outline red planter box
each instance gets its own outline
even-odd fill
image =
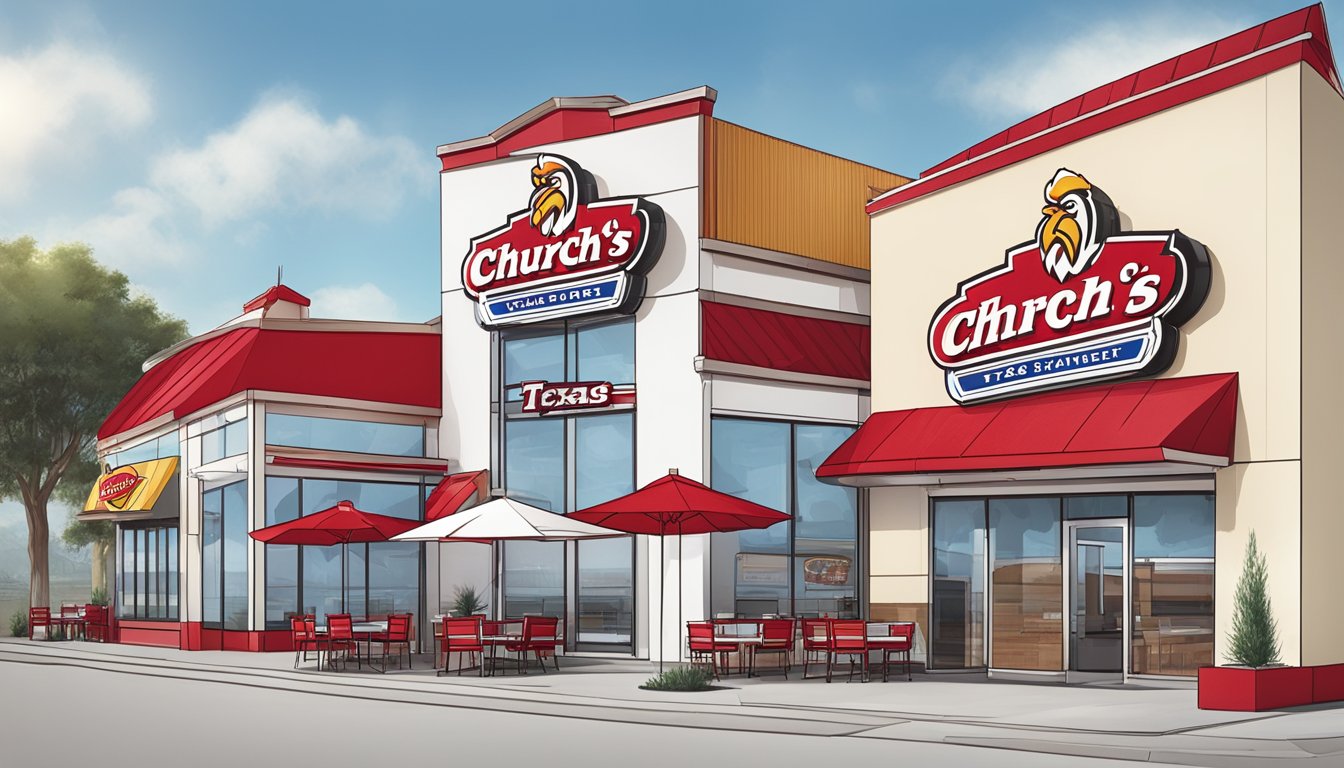
[[[1319,703],[1333,702],[1344,700],[1344,663],[1311,667],[1313,674],[1313,703]]]
[[[1231,667],[1203,667],[1198,670],[1198,707],[1202,709],[1234,711],[1262,711],[1311,704],[1313,700],[1313,669],[1301,667],[1273,667],[1258,669]]]

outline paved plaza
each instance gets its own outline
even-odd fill
[[[315,671],[313,662],[292,670],[293,655],[182,651],[127,646],[9,640],[0,642],[0,689],[25,691],[24,697],[8,697],[0,721],[0,740],[10,756],[62,743],[73,763],[131,753],[138,765],[175,765],[187,754],[195,765],[279,764],[328,747],[340,749],[342,766],[394,755],[490,759],[509,754],[508,765],[535,758],[559,765],[628,765],[636,754],[641,767],[684,765],[692,754],[760,755],[765,764],[813,766],[841,755],[858,761],[906,759],[922,765],[1048,766],[1120,764],[1124,762],[1220,766],[1281,764],[1344,765],[1344,709],[1310,708],[1265,714],[1198,711],[1193,688],[1040,685],[985,680],[982,676],[916,675],[914,681],[834,682],[769,677],[727,677],[716,691],[695,694],[655,693],[637,688],[655,669],[645,662],[563,658],[559,674],[435,677],[424,657],[417,657],[418,668],[387,673]]]

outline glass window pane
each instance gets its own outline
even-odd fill
[[[564,558],[564,542],[506,541],[504,547],[504,617],[515,618],[530,614],[561,617],[565,615]]]
[[[413,542],[369,543],[368,613],[372,615],[391,613],[418,613],[419,606],[420,544]]]
[[[157,454],[159,458],[178,456],[180,452],[179,436],[176,432],[172,432],[159,438],[157,442]]]
[[[1195,676],[1199,667],[1213,665],[1214,620],[1214,563],[1172,563],[1159,560],[1133,564],[1133,632],[1131,654],[1133,674]]]
[[[296,519],[300,516],[299,503],[299,482],[298,478],[268,477],[266,481],[266,504],[265,525],[269,526]]]
[[[565,338],[563,334],[557,333],[552,335],[505,339],[503,343],[503,373],[505,386],[527,381],[541,380],[548,381],[565,381]]]
[[[854,430],[849,427],[808,425],[798,425],[794,428],[795,450],[794,482],[796,490],[793,615],[855,618],[860,614],[857,599],[857,493],[855,489],[823,483],[816,478],[815,470]]]
[[[578,542],[577,610],[578,618],[578,642],[608,645],[631,645],[634,599],[633,590],[633,545],[630,536],[610,539],[582,540]]]
[[[205,625],[215,628],[220,628],[222,617],[221,599],[222,595],[221,573],[222,551],[223,495],[221,490],[214,490],[202,494],[202,620]]]
[[[241,455],[247,452],[248,427],[247,419],[243,419],[226,425],[222,430],[225,456]]]
[[[1061,670],[1063,662],[1063,573],[1059,498],[1044,498],[1009,498],[989,499],[988,506],[991,546],[992,612],[991,663],[996,669]]]
[[[554,512],[565,513],[564,421],[556,419],[519,419],[506,422],[505,430],[504,480],[508,497]]]
[[[247,550],[249,539],[247,535],[247,483],[239,482],[222,488],[223,502],[223,578],[224,593],[223,622],[225,630],[246,630],[248,619],[248,585]]]
[[[961,668],[985,666],[984,643],[986,516],[984,501],[935,500],[933,513],[933,577],[930,625],[931,639],[930,656],[931,668]]]
[[[344,500],[351,501],[359,510],[408,519],[421,519],[420,485],[414,484],[304,479],[303,484],[303,513],[307,515],[327,509]]]
[[[574,421],[576,449],[574,459],[576,507],[580,509],[610,500],[634,491],[634,474],[633,413],[623,413],[578,418]]]
[[[167,617],[174,620],[179,619],[179,601],[178,597],[180,573],[178,563],[179,556],[178,549],[179,545],[178,530],[175,526],[168,529],[168,610]]]
[[[202,463],[207,464],[225,457],[224,432],[217,429],[205,433],[201,435],[202,455]]]
[[[711,607],[714,613],[739,614],[750,617],[766,614],[789,614],[792,610],[790,599],[793,568],[789,555],[790,522],[783,522],[766,529],[712,535],[712,586]],[[717,490],[785,512],[789,510],[789,492],[791,427],[788,423],[721,418],[714,418],[711,424],[711,486]]]
[[[1214,529],[1215,525],[1214,498],[1213,494],[1180,494],[1158,495],[1139,494],[1134,496],[1134,557],[1139,558],[1162,558],[1166,557],[1197,558],[1214,557]]]
[[[302,613],[315,615],[318,623],[324,624],[327,613],[343,613],[342,582],[342,549],[339,545],[322,547],[302,546]]]
[[[1095,496],[1070,496],[1063,499],[1065,519],[1120,518],[1128,517],[1128,495],[1097,495]]]
[[[633,319],[622,322],[597,326],[580,327],[574,334],[576,363],[574,378],[580,381],[605,381],[617,384],[634,384],[635,326]]]
[[[159,457],[157,440],[151,440],[107,456],[107,462],[112,468],[155,459]]]
[[[326,418],[281,414],[269,414],[266,419],[266,444],[396,456],[424,456],[424,428],[420,425],[396,424],[355,420]]]

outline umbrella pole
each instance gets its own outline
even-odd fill
[[[342,613],[346,613],[348,584],[348,544],[344,541],[342,544]]]
[[[665,602],[665,572],[666,574],[664,551],[664,538],[660,535],[660,599],[659,624],[660,646],[660,661],[659,670],[660,676],[663,672],[663,667],[666,654],[665,645],[665,624],[664,620]]]
[[[682,533],[682,525],[680,520],[678,520],[678,619],[677,630],[678,638],[677,649],[679,662],[681,658],[680,634],[682,626],[683,598],[682,593],[684,581],[683,575],[684,559]]]

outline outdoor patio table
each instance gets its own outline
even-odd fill
[[[715,634],[715,642],[730,643],[738,646],[738,673],[744,673],[747,669],[748,654],[753,653],[756,646],[763,642],[760,620],[731,619],[731,620],[714,620]]]
[[[63,639],[70,640],[75,640],[73,629],[78,628],[82,631],[85,620],[85,610],[81,606],[78,610],[75,615],[69,615],[54,611],[50,614],[50,625],[61,627]],[[48,632],[48,639],[50,639],[50,632]]]
[[[365,621],[352,623],[352,634],[357,635],[370,635],[388,631],[388,621]],[[327,638],[328,631],[326,625],[317,625],[314,634],[319,643]],[[360,662],[360,658],[358,654],[359,641],[357,638],[356,647],[357,666]],[[319,649],[319,669],[323,667],[322,652]]]

